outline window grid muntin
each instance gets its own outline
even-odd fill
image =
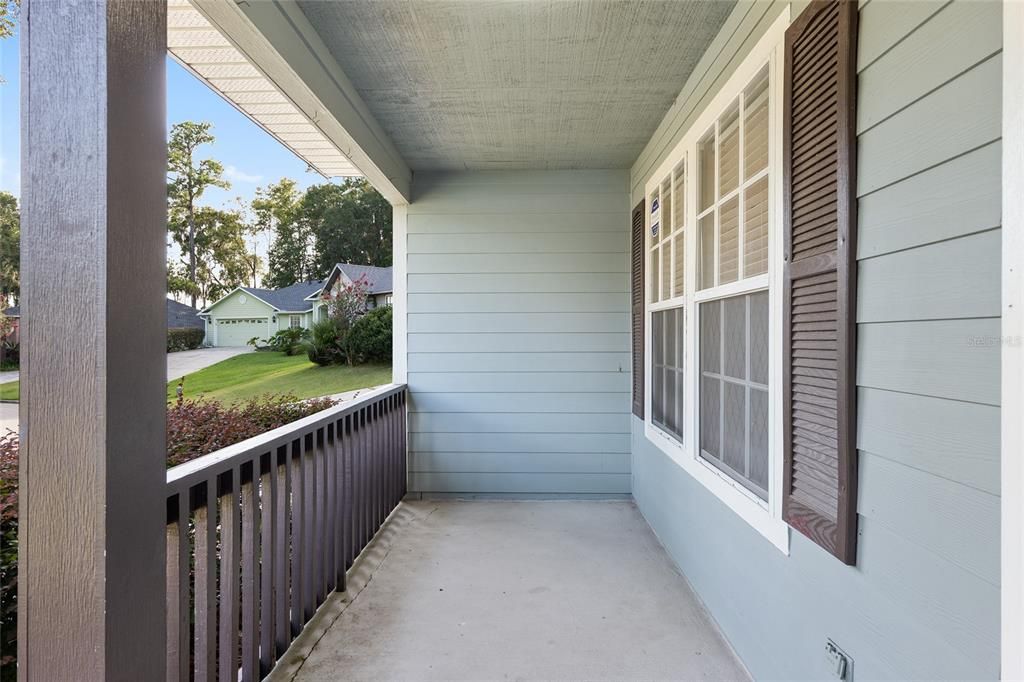
[[[747,178],[746,169],[746,131],[747,123],[746,98],[749,91],[763,80],[767,81],[766,90],[767,104],[770,115],[772,77],[770,65],[767,61],[759,67],[752,78],[747,81],[739,91],[738,95],[718,113],[713,124],[707,127],[696,143],[698,199],[696,224],[709,215],[713,215],[714,227],[714,242],[712,246],[712,260],[713,274],[711,286],[703,286],[703,268],[697,275],[698,288],[709,289],[765,274],[746,275],[746,190],[770,173],[771,168],[770,157],[771,131],[769,126],[766,155],[769,161],[764,168]],[[721,208],[737,196],[737,279],[721,283]],[[736,110],[738,131],[737,186],[724,195],[720,193],[721,170],[721,120],[731,115],[735,106]],[[701,145],[710,137],[714,154],[713,184],[714,188],[711,204],[702,209],[699,202],[704,183]],[[697,261],[698,265],[703,259],[704,245],[698,238],[697,247],[700,252]]]

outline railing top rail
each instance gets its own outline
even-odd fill
[[[215,451],[206,455],[168,469],[166,475],[168,497],[231,470],[237,465],[248,462],[257,454],[261,455],[293,441],[298,434],[312,431],[355,412],[376,401],[403,392],[406,388],[406,384],[389,384],[370,391],[353,400],[347,401],[317,413]]]

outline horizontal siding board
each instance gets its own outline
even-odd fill
[[[561,372],[629,372],[631,358],[628,352],[542,352],[422,353],[415,352],[408,355],[408,370],[414,372],[432,371],[437,372],[544,372],[548,371]]]
[[[537,473],[609,473],[628,474],[630,470],[630,455],[626,453],[582,453],[526,452],[521,453],[410,451],[409,456],[409,470],[415,472],[459,472],[504,473],[526,472]]]
[[[963,72],[1001,49],[1002,3],[986,0],[955,0],[929,19],[917,30],[860,73],[858,89],[861,94],[857,104],[857,131],[862,132],[947,82],[952,76]]]
[[[589,293],[521,293],[437,293],[411,294],[408,298],[408,313],[550,313],[570,311],[577,312],[620,312],[629,305],[629,294]]]
[[[865,68],[909,35],[913,35],[914,29],[921,25],[948,4],[948,0],[884,0],[880,2],[872,2],[861,10],[859,19],[858,70]]]
[[[416,412],[409,415],[409,431],[419,433],[590,433],[629,433],[628,414],[559,413],[530,413],[460,412],[454,413]]]
[[[898,535],[923,546],[994,585],[999,585],[999,525],[1000,497],[964,485],[928,474],[862,451],[859,459],[860,479],[858,510],[861,515],[879,523]]]
[[[568,310],[560,313],[414,313],[408,314],[408,328],[410,333],[493,333],[497,332],[514,333],[600,333],[616,329],[628,330],[629,318],[628,313],[593,313]]]
[[[410,215],[438,214],[449,215],[467,214],[500,215],[511,213],[551,216],[574,213],[613,213],[622,217],[624,224],[628,223],[628,196],[624,186],[619,194],[605,191],[568,194],[564,192],[553,191],[549,193],[491,192],[479,189],[452,189],[442,192],[432,192],[409,206]]]
[[[614,415],[623,413],[628,406],[630,394],[625,392],[558,393],[553,392],[513,393],[474,393],[469,401],[463,393],[433,393],[419,392],[414,395],[409,406],[411,412],[422,413],[520,413],[541,412],[555,414],[565,413]]]
[[[408,338],[408,348],[411,353],[424,352],[462,353],[467,352],[629,352],[630,334],[624,333],[542,333],[518,335],[502,334],[410,334]]]
[[[1000,487],[999,433],[1000,409],[994,406],[861,387],[858,392],[858,448],[910,467],[998,495]]]
[[[584,373],[562,372],[528,373],[524,372],[504,373],[429,373],[409,372],[408,379],[409,388],[415,392],[480,392],[484,393],[499,392],[624,392],[630,390],[630,373],[608,373],[594,372]],[[466,401],[471,401],[473,396],[465,396]]]
[[[1001,221],[1001,143],[995,142],[906,179],[862,198],[858,201],[858,257],[865,258],[998,227]]]
[[[858,325],[857,384],[861,386],[995,405],[999,403],[999,347],[1000,321],[996,318],[865,324]]]
[[[857,322],[964,318],[1000,315],[1000,273],[1001,235],[998,229],[864,260],[859,263],[857,305]]]
[[[857,195],[864,195],[998,139],[1001,133],[1001,55],[987,60],[891,117],[859,137]]]
[[[409,437],[409,449],[413,451],[518,453],[525,452],[593,453],[628,453],[630,449],[629,434],[586,434],[572,433],[550,434],[522,433],[500,433],[483,435],[472,433],[412,433]]]
[[[999,610],[1000,591],[997,586],[907,538],[870,519],[860,519],[862,540],[857,562],[866,582],[865,588],[871,595],[872,606],[882,613],[901,608],[935,633],[945,644],[944,649],[954,649],[961,654],[967,671],[973,671],[979,679],[994,679],[999,675],[990,662],[998,660],[999,640],[999,621],[991,616]],[[987,667],[980,667],[980,662],[989,662]]]
[[[550,233],[546,232],[499,234],[488,233],[470,234],[414,234],[408,236],[409,253],[453,254],[457,253],[478,254],[591,253],[625,253],[625,237],[620,230],[616,232],[600,232],[593,234],[581,235],[577,233]]]
[[[415,190],[417,198],[420,194],[428,194],[439,188],[445,192],[457,187],[476,187],[490,189],[509,189],[515,192],[524,187],[538,187],[556,186],[567,192],[583,190],[592,191],[598,187],[610,192],[624,191],[628,182],[628,172],[620,169],[594,169],[590,170],[534,170],[527,173],[515,170],[501,170],[466,172],[444,171],[417,171],[415,181]]]
[[[629,294],[628,273],[559,273],[493,273],[435,274],[409,274],[408,279],[410,295],[426,293],[617,293]]]
[[[555,272],[628,273],[628,260],[624,250],[620,253],[591,253],[575,254],[569,258],[561,254],[421,254],[409,253],[407,266],[409,274],[452,273],[551,273]]]
[[[480,472],[472,473],[446,472],[442,473],[410,472],[410,488],[422,492],[447,492],[452,493],[485,491],[495,493],[589,493],[622,494],[630,491],[630,474],[612,473],[537,473],[525,472],[491,473]]]
[[[408,216],[408,235],[435,234],[494,234],[535,233],[538,228],[538,219],[536,215],[526,214],[506,214],[496,218],[493,214],[466,213],[453,215],[449,214],[430,214],[418,215],[414,213]],[[550,233],[581,233],[592,234],[604,232],[622,233],[622,216],[618,213],[597,213],[577,212],[558,216],[558,220],[546,225]]]

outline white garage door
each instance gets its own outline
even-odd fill
[[[219,347],[245,346],[251,338],[256,337],[263,339],[268,338],[268,318],[251,318],[247,319],[216,319],[216,340],[215,345]]]

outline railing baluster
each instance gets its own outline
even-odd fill
[[[353,454],[354,456],[353,438],[351,430],[352,416],[346,415],[341,422],[342,465],[343,483],[342,506],[343,546],[343,560],[339,568],[339,591],[347,588],[346,578],[347,570],[351,566],[355,555],[354,526],[354,498],[355,492]]]
[[[190,569],[191,546],[189,525],[190,519],[187,493],[179,493],[167,499],[168,519],[166,557],[167,583],[166,601],[167,607],[167,661],[166,680],[170,681],[188,682],[190,675]]]
[[[359,450],[362,461],[362,500],[360,505],[362,513],[362,539],[359,543],[359,552],[368,545],[374,534],[372,527],[374,522],[373,515],[373,453],[370,449],[371,445],[370,434],[370,425],[372,421],[370,415],[370,406],[359,412]]]
[[[256,457],[253,461],[241,467],[241,520],[242,526],[241,583],[242,589],[241,600],[242,616],[241,637],[242,641],[241,654],[242,680],[259,680],[259,615],[260,567],[259,507],[260,457]]]
[[[399,396],[401,405],[400,422],[401,461],[401,498],[404,498],[408,491],[408,444],[407,423],[408,417],[407,394],[403,391]]]
[[[313,461],[314,467],[313,480],[315,493],[314,500],[314,512],[315,522],[313,531],[314,537],[312,552],[312,562],[313,588],[312,593],[316,596],[312,605],[314,612],[318,603],[322,603],[325,596],[323,564],[326,540],[326,520],[324,512],[326,492],[325,487],[325,471],[326,457],[324,440],[326,435],[323,429],[318,429],[313,436]]]
[[[337,521],[337,446],[335,430],[335,426],[332,422],[325,427],[324,465],[324,475],[323,479],[325,492],[324,502],[325,524],[325,549],[322,565],[324,597],[333,591],[336,584],[335,577],[336,573]]]
[[[239,491],[239,467],[221,476],[218,498],[220,528],[219,595],[219,630],[218,655],[220,680],[236,680],[238,672],[239,598],[240,587],[239,560],[241,541]]]
[[[259,632],[259,662],[258,673],[253,679],[260,679],[268,673],[275,659],[275,648],[274,637],[277,630],[276,622],[277,612],[274,600],[274,586],[278,569],[276,552],[277,544],[276,520],[277,508],[280,504],[277,490],[278,472],[276,452],[272,451],[260,459],[259,465],[260,491],[259,501],[260,519],[259,523],[260,537],[260,568],[259,581],[260,599],[258,620]]]
[[[195,681],[216,680],[217,642],[216,622],[217,614],[216,591],[216,479],[205,481],[194,489],[196,495],[194,516],[195,532],[194,590],[195,594],[194,637]]]
[[[302,450],[302,438],[293,441],[290,459],[291,481],[291,592],[291,637],[297,636],[304,626],[303,609],[303,573],[302,560],[305,541],[304,506],[304,458]]]
[[[314,480],[315,473],[314,444],[312,436],[308,434],[302,439],[303,483],[303,515],[302,519],[303,539],[302,564],[302,623],[305,624],[311,618],[315,595],[315,587],[313,575],[313,557],[315,542],[315,514],[316,488]]]
[[[272,486],[276,487],[274,514],[275,518],[273,599],[274,603],[274,659],[285,651],[291,641],[289,617],[291,600],[290,595],[290,540],[289,513],[291,493],[291,470],[288,445],[279,448],[272,461]]]

